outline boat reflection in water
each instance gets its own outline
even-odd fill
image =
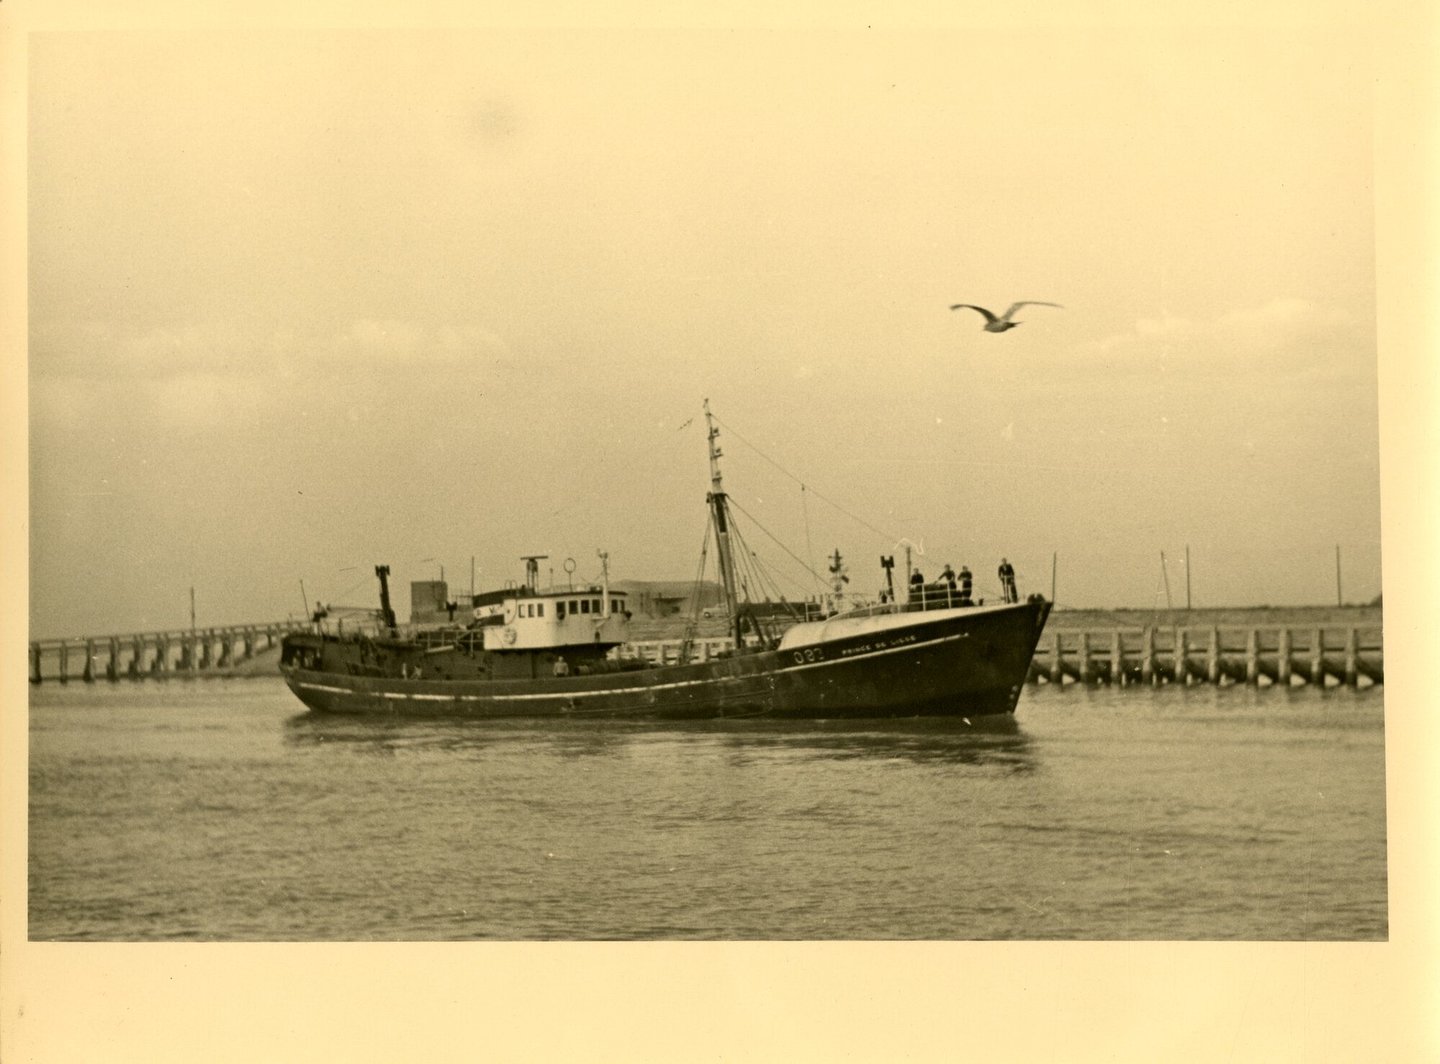
[[[620,757],[650,746],[693,747],[695,757],[719,754],[733,761],[793,755],[818,760],[892,760],[1006,767],[1018,773],[1032,770],[1032,742],[1013,716],[977,718],[968,723],[962,718],[791,722],[765,720],[712,722],[624,723],[601,721],[482,721],[463,719],[346,716],[303,713],[286,720],[285,741],[294,747],[333,746],[383,757],[422,752],[443,752],[451,754],[518,753],[529,747],[565,758]]]
[[[972,765],[1009,765],[1016,772],[1029,771],[1033,766],[1030,759],[1031,742],[1013,716],[976,718],[971,722],[950,718],[918,718],[914,720],[835,722],[808,729],[780,724],[738,732],[733,726],[725,731],[726,746],[749,753],[771,750],[784,751],[833,760],[897,760]]]

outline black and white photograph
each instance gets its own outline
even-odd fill
[[[519,946],[545,971],[565,949],[677,948],[707,964],[737,948],[877,948],[978,950],[1004,969],[1027,949],[1127,949],[1160,978],[1160,950],[1255,950],[1292,975],[1321,946],[1382,966],[1402,948],[1405,840],[1395,796],[1396,731],[1435,700],[1395,676],[1397,614],[1425,582],[1391,532],[1416,499],[1388,463],[1413,446],[1381,413],[1401,368],[1384,354],[1383,50],[1339,4],[1268,17],[1117,18],[1107,9],[1069,5],[1055,18],[950,13],[934,19],[464,19],[382,25],[193,20],[31,25],[6,43],[22,60],[21,416],[17,540],[29,611],[16,618],[6,716],[26,755],[8,784],[12,819],[7,930],[41,958],[101,945],[225,959],[225,949],[427,946],[447,964],[480,964]],[[1363,1035],[1278,1034],[1257,1017],[1211,1042],[1171,1030],[1147,1043],[1154,1059],[1356,1059]],[[930,1043],[812,1043],[815,1059],[964,1059],[959,1031]],[[554,1051],[567,1059],[803,1059],[794,1052],[724,1052],[701,1036],[691,1049]],[[1036,1032],[990,1059],[1129,1059],[1137,1045],[1102,1041],[1074,1056]],[[975,993],[958,958],[924,992],[942,1002]],[[1284,1016],[1308,991],[1249,986]],[[14,1025],[27,1059],[82,1059],[78,1041],[48,1057]],[[1405,1032],[1390,1059],[1424,1059],[1419,1033]]]

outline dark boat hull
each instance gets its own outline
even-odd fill
[[[739,654],[706,662],[579,676],[509,680],[417,679],[360,675],[288,665],[281,668],[290,689],[315,712],[401,716],[447,716],[489,718],[585,718],[635,720],[752,717],[815,719],[937,716],[971,717],[1013,713],[1050,606],[1038,599],[998,609],[941,611],[938,615],[915,614],[915,623],[793,648]]]

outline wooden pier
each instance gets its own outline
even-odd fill
[[[1057,628],[1044,633],[1027,677],[1034,684],[1100,686],[1191,684],[1274,686],[1306,685],[1364,687],[1383,684],[1383,633],[1380,624],[1347,627],[1329,626],[1295,629],[1285,626],[1154,626],[1139,628]],[[697,639],[689,644],[679,639],[634,642],[620,649],[625,656],[662,664],[707,660],[728,651],[734,643],[724,637]]]
[[[1173,684],[1247,684],[1252,686],[1335,685],[1358,687],[1383,684],[1383,630],[1378,624],[1365,626],[1269,627],[1204,626],[1146,627],[1139,629],[1054,629],[1043,635],[1028,676],[1031,683],[1119,686]]]
[[[50,679],[63,684],[73,680],[92,683],[102,678],[111,681],[207,675],[233,675],[243,663],[278,644],[285,634],[310,627],[303,621],[284,621],[210,628],[43,640],[30,642],[30,683],[39,684]]]

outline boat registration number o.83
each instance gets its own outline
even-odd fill
[[[792,653],[795,663],[800,664],[812,663],[825,660],[825,656],[822,648],[813,646],[800,649],[796,649]]]

